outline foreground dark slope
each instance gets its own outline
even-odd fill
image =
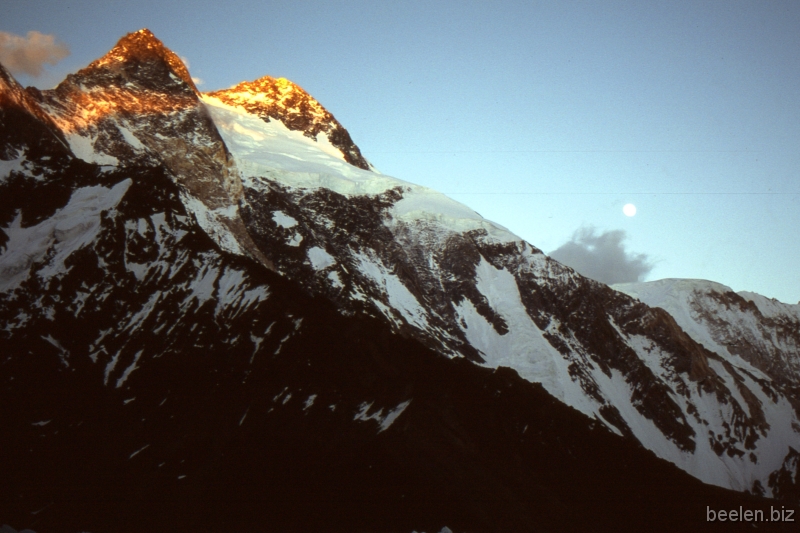
[[[63,273],[49,277],[47,267],[72,234],[64,226],[46,255],[33,261],[17,290],[0,298],[0,426],[3,435],[0,468],[0,521],[39,532],[244,531],[438,531],[446,525],[454,531],[668,531],[705,529],[706,509],[770,509],[772,502],[707,486],[652,455],[631,438],[618,437],[507,369],[487,370],[461,359],[449,360],[391,332],[384,322],[364,316],[342,317],[327,300],[310,298],[293,283],[270,272],[256,262],[222,252],[185,211],[176,185],[161,166],[130,166],[108,172],[74,159],[55,133],[25,106],[4,101],[0,121],[3,159],[25,156],[28,163],[0,183],[3,228],[20,214],[23,229],[64,214],[77,190],[111,191],[130,180],[120,202],[103,212],[95,239],[68,256]],[[751,524],[725,523],[720,531],[752,530]],[[211,270],[221,273],[210,286],[202,284]],[[410,401],[393,422],[386,416]]]

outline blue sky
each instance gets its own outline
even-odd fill
[[[124,5],[89,1],[60,2],[4,0],[0,31],[23,35],[32,30],[51,35],[68,46],[72,54],[36,79],[20,74],[20,82],[47,88],[106,52],[124,34],[147,26],[169,47],[189,60],[191,74],[204,80],[201,90],[218,89],[268,74],[289,78],[310,92],[342,122],[368,159],[382,172],[445,192],[549,253],[571,239],[579,228],[626,231],[625,245],[632,254],[645,254],[654,266],[647,279],[673,277],[709,279],[792,303],[800,301],[800,8],[795,1],[557,2],[195,2],[141,1]],[[638,215],[627,218],[621,211],[625,203],[635,203]]]

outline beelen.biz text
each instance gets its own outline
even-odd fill
[[[770,506],[768,513],[761,509],[754,510],[750,509],[745,510],[740,505],[739,509],[727,510],[712,510],[708,505],[706,516],[708,522],[721,521],[735,521],[758,522],[772,521],[773,522],[794,522],[794,509],[786,509],[783,505],[780,509]]]

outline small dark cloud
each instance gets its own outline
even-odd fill
[[[615,230],[598,233],[594,227],[582,227],[575,232],[570,240],[549,254],[554,259],[574,269],[581,274],[585,276],[609,285],[619,283],[643,281],[645,276],[653,269],[653,264],[646,254],[628,254],[623,243],[626,238],[625,230]]]
[[[64,43],[56,43],[54,35],[46,35],[36,31],[29,31],[25,37],[6,32],[0,32],[0,62],[10,71],[14,74],[24,73],[33,77],[39,77],[43,71],[43,65],[46,63],[54,65],[69,55],[70,51]]]

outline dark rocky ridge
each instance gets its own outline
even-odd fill
[[[0,141],[3,150],[0,154],[1,160],[12,160],[24,155],[30,155],[31,164],[44,155],[48,148],[52,151],[59,152],[54,143],[66,148],[66,142],[63,135],[50,116],[41,109],[33,97],[21,87],[5,68],[0,63],[0,119],[5,126],[2,131],[3,136]]]

